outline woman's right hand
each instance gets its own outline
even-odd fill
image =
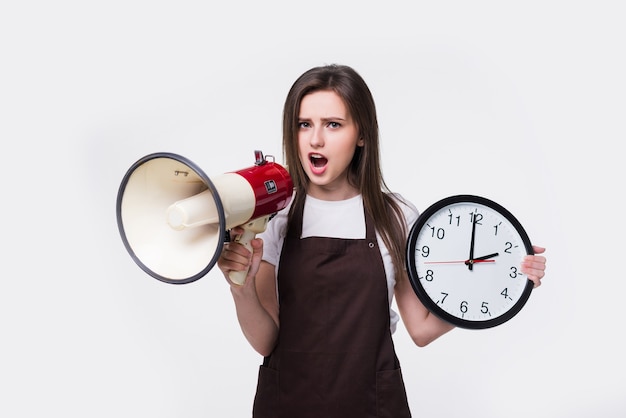
[[[252,252],[243,245],[235,242],[236,237],[244,232],[244,229],[240,227],[235,227],[230,231],[231,237],[231,241],[225,244],[217,263],[228,283],[232,286],[245,286],[246,283],[252,282],[257,273],[261,261],[263,250],[263,243],[261,239],[255,238],[250,241],[250,245],[252,248]],[[230,279],[230,273],[234,271],[243,271],[249,269],[243,285],[237,284]]]

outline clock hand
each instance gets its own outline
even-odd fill
[[[498,256],[500,253],[493,253],[491,254],[475,258],[471,261],[474,263],[492,263],[496,261],[491,258]],[[466,265],[470,265],[470,260],[456,260],[452,261],[427,261],[423,264],[460,264],[462,263]]]
[[[469,259],[464,262],[469,267],[476,263],[493,262],[495,262],[495,260],[490,259],[499,255],[499,253],[493,253],[491,254],[475,258],[473,260]]]
[[[491,258],[495,257],[499,255],[499,253],[493,253],[491,254],[475,258],[474,257],[474,261],[482,261],[482,260],[486,261]],[[494,259],[493,261],[495,261]]]
[[[473,270],[474,256],[474,247],[475,237],[476,221],[477,219],[475,215],[474,215],[472,219],[472,230],[471,237],[469,254],[469,258],[466,263],[466,266],[467,264],[469,270]]]
[[[469,260],[456,260],[452,261],[429,261],[423,263],[425,264],[463,264],[467,265],[469,264]],[[484,259],[480,258],[482,259],[474,259],[474,263],[491,263],[495,262],[495,260],[489,259]]]

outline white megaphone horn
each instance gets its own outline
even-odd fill
[[[116,208],[118,228],[125,246],[133,259],[146,273],[161,281],[174,284],[190,283],[206,275],[214,266],[220,255],[229,230],[236,226],[242,226],[245,232],[235,240],[251,250],[250,242],[257,234],[265,230],[268,222],[274,214],[288,205],[293,195],[293,183],[286,169],[273,161],[266,159],[262,152],[256,150],[254,166],[233,172],[226,173],[211,179],[191,161],[179,155],[170,153],[156,153],[145,156],[130,167],[123,179],[118,192]],[[248,271],[238,271],[229,273],[230,280],[238,284],[244,283]]]

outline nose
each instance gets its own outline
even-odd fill
[[[311,134],[309,139],[310,145],[314,148],[322,147],[324,144],[324,138],[323,131],[320,127],[316,127],[311,130]]]

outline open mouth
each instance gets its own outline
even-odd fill
[[[317,168],[321,168],[325,166],[326,165],[328,161],[326,158],[319,154],[310,154],[309,157],[311,163],[313,167]]]

